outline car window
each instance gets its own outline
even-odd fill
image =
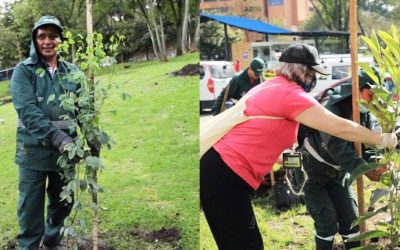
[[[202,80],[203,79],[205,74],[204,67],[205,66],[201,65],[199,66],[199,70],[200,80]]]
[[[332,69],[332,80],[336,80],[344,78],[350,75],[351,73],[351,66],[333,66]]]
[[[230,78],[234,76],[235,72],[232,64],[225,64],[223,65],[210,65],[210,69],[211,77],[214,78]]]

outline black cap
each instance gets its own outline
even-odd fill
[[[319,73],[324,75],[328,75],[330,74],[328,70],[320,66],[318,52],[316,48],[310,45],[302,43],[298,43],[292,45],[287,49],[283,52],[279,59],[280,62],[295,63],[306,65],[313,68],[315,70]]]

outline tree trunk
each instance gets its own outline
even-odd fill
[[[176,37],[176,55],[178,56],[182,55],[182,28],[183,23],[182,22],[182,18],[181,18],[183,14],[182,1],[184,0],[178,0],[177,2],[176,0],[177,6],[177,11],[175,8],[174,1],[170,1],[171,8],[173,13],[173,15],[176,25],[176,32],[177,30]]]
[[[198,16],[196,16],[195,27],[195,31],[193,36],[191,45],[190,47],[191,51],[194,51],[199,49],[200,35],[200,17]]]
[[[187,53],[188,49],[188,29],[189,11],[189,0],[185,0],[184,3],[184,12],[182,24],[182,53],[185,54]]]
[[[16,45],[18,53],[19,59],[19,61],[22,61],[23,57],[22,58],[22,53],[20,44],[18,36],[18,34],[16,34]]]
[[[153,30],[151,27],[150,23],[148,22],[147,21],[147,26],[149,31],[150,37],[151,38],[153,51],[156,57],[160,59],[160,57],[158,47],[156,41],[154,37]]]
[[[152,21],[153,23],[156,41],[156,46],[159,52],[159,58],[162,62],[164,59],[164,54],[162,48],[160,34],[159,35],[160,31],[158,29],[157,25],[156,20],[154,17]]]
[[[192,51],[198,50],[200,45],[199,46],[200,38],[200,27],[199,8],[199,1],[195,1],[197,2],[195,11],[194,15],[195,19],[194,24],[194,30],[193,36],[191,40],[190,49]]]
[[[168,61],[167,54],[168,54],[167,51],[165,39],[164,28],[162,16],[162,13],[159,13],[160,28],[161,38],[161,45],[163,57],[163,61]]]
[[[74,63],[76,63],[75,58],[76,49],[75,44],[72,44],[71,47],[71,51],[70,56],[71,54],[71,59],[72,63],[76,64]]]

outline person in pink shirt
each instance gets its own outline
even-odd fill
[[[329,74],[326,70],[319,65],[318,53],[315,47],[302,43],[298,43],[291,46],[283,52],[279,60],[280,64],[276,70],[276,77],[262,83],[248,92],[250,96],[246,102],[245,116],[269,116],[278,117],[283,119],[251,119],[235,126],[207,151],[200,159],[200,200],[207,221],[219,249],[234,250],[263,249],[263,241],[257,225],[250,199],[252,192],[258,189],[263,177],[268,173],[283,151],[293,145],[296,140],[299,123],[349,141],[366,143],[378,145],[382,147],[395,148],[397,144],[397,138],[395,134],[388,133],[378,134],[358,124],[335,115],[327,110],[308,94],[316,84],[316,73]]]

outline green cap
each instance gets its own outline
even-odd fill
[[[253,70],[255,75],[258,76],[263,72],[265,67],[265,63],[264,60],[259,57],[257,57],[253,59],[250,64],[250,68]]]
[[[345,82],[335,87],[334,91],[330,96],[330,102],[331,104],[335,104],[342,101],[343,100],[352,95],[352,83],[350,82]],[[375,85],[375,83],[368,75],[364,70],[360,69],[358,72],[359,84],[359,90],[361,90],[364,88],[371,88],[372,85]],[[374,72],[378,77],[379,80],[379,74],[378,69],[374,68],[373,67]]]
[[[42,16],[35,24],[33,30],[34,31],[35,31],[42,26],[47,25],[51,25],[55,26],[58,30],[60,34],[64,31],[63,30],[62,26],[60,22],[56,17],[47,15],[46,16]]]

